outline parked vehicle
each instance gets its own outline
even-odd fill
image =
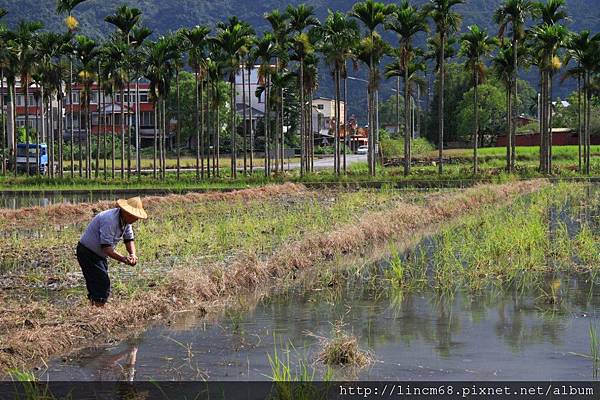
[[[356,153],[360,155],[364,155],[368,154],[369,149],[367,145],[361,145],[363,146],[359,146],[356,152]]]
[[[41,175],[47,174],[49,168],[48,161],[48,149],[46,144],[32,144],[18,143],[16,150],[16,164],[17,172],[26,172],[32,175],[36,174],[38,168]],[[29,171],[27,171],[27,152],[29,152]],[[39,160],[35,159],[38,154],[39,156]]]

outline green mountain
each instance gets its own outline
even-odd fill
[[[236,15],[253,24],[259,31],[268,27],[263,17],[264,13],[277,8],[283,8],[289,4],[307,3],[313,6],[320,17],[326,15],[328,8],[347,11],[354,2],[347,0],[293,0],[285,2],[270,0],[222,0],[218,1],[200,0],[131,0],[127,1],[117,0],[89,0],[76,8],[75,13],[81,23],[82,30],[87,33],[96,35],[111,29],[103,20],[104,16],[108,15],[118,6],[124,3],[144,10],[144,22],[158,33],[163,33],[181,26],[192,26],[198,24],[212,24],[231,15]],[[11,24],[23,18],[42,20],[49,29],[63,29],[62,18],[55,14],[55,0],[0,0],[0,6],[9,10],[8,20]],[[568,10],[572,20],[570,24],[572,29],[583,29],[600,30],[600,9],[596,0],[568,0]],[[492,14],[501,2],[500,0],[466,0],[465,4],[457,8],[464,16],[464,27],[476,23],[491,29],[495,29],[491,19]],[[415,4],[422,4],[426,0],[417,0]]]

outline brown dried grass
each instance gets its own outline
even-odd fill
[[[30,303],[19,313],[0,313],[0,370],[5,371],[12,367],[23,368],[36,364],[53,355],[64,353],[75,348],[142,329],[150,321],[159,319],[177,310],[194,308],[203,309],[225,297],[252,292],[260,288],[273,288],[298,270],[307,270],[318,263],[340,254],[349,253],[399,237],[406,237],[418,230],[488,205],[505,203],[515,196],[533,192],[548,184],[545,179],[501,185],[482,185],[460,192],[437,197],[423,206],[401,203],[391,210],[368,213],[357,221],[328,233],[311,236],[282,248],[269,258],[262,260],[255,255],[243,255],[228,265],[193,265],[179,266],[170,272],[166,284],[127,299],[115,299],[104,309],[91,308],[83,301],[76,307],[61,308],[47,303]],[[266,197],[278,193],[304,190],[301,186],[283,185],[278,188],[251,189],[254,194],[247,193],[208,195],[211,199],[247,198]],[[151,207],[157,204],[150,200]]]

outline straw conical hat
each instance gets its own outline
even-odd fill
[[[122,199],[117,200],[117,205],[124,211],[140,219],[147,219],[148,217],[146,212],[143,208],[142,202],[140,197],[134,197],[126,200]]]

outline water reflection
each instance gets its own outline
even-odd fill
[[[27,192],[22,192],[0,191],[0,208],[16,209],[30,207],[44,207],[55,204],[68,203],[88,203],[106,200],[114,200],[120,197],[128,198],[139,195],[139,191],[109,191],[69,191]],[[165,194],[168,192],[153,191],[152,194]]]

